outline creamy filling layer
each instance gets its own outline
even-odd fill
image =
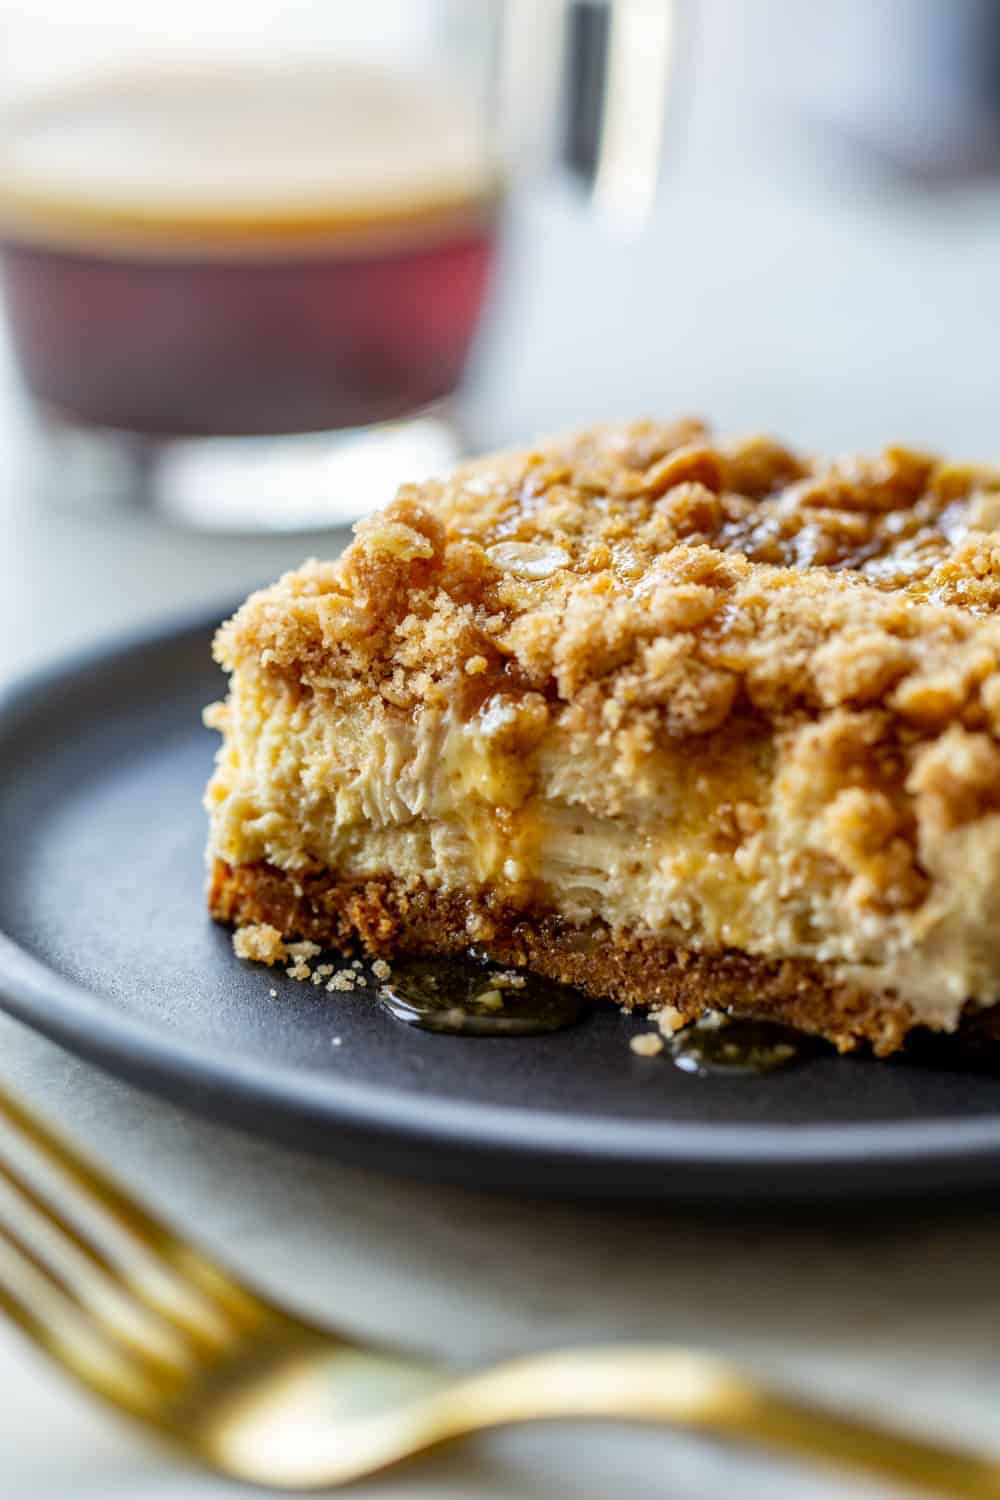
[[[919,852],[931,880],[928,897],[915,909],[890,911],[852,906],[848,899],[849,876],[824,852],[813,814],[788,793],[778,742],[738,736],[652,752],[631,766],[609,743],[555,726],[534,744],[519,737],[519,704],[494,700],[486,712],[465,723],[449,712],[426,710],[411,719],[379,703],[343,710],[312,696],[277,695],[265,679],[237,673],[228,702],[212,712],[225,737],[207,796],[212,822],[210,853],[235,866],[265,860],[290,872],[324,867],[347,876],[384,875],[447,890],[496,888],[508,903],[549,908],[581,926],[599,918],[617,930],[643,931],[701,952],[733,947],[763,958],[801,957],[827,964],[833,978],[899,993],[922,1023],[953,1028],[967,999],[993,1003],[1000,991],[1000,815],[927,841]]]

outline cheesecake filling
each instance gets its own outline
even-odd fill
[[[598,919],[614,930],[650,934],[684,949],[709,953],[732,947],[764,959],[805,958],[828,966],[832,979],[898,995],[924,1025],[951,1030],[969,998],[988,1005],[1000,995],[1000,813],[965,827],[920,829],[920,860],[927,882],[919,898],[892,910],[865,903],[857,872],[832,857],[825,833],[828,808],[819,792],[798,783],[794,742],[756,726],[653,748],[632,762],[609,737],[587,735],[560,719],[533,734],[531,704],[499,692],[470,715],[428,706],[402,712],[378,699],[346,706],[319,690],[305,691],[254,671],[235,672],[229,698],[206,716],[224,735],[206,800],[211,816],[210,855],[235,866],[265,861],[289,873],[327,870],[348,879],[376,875],[448,891],[496,891],[506,904],[556,912],[581,928]]]

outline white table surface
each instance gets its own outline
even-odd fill
[[[800,1387],[933,1431],[1000,1448],[1000,1205],[803,1216],[732,1210],[720,1215],[531,1202],[396,1181],[280,1149],[206,1122],[112,1080],[0,1016],[3,1077],[87,1142],[153,1201],[275,1291],[363,1333],[471,1360],[598,1338],[658,1338],[725,1350]],[[995,188],[924,200],[844,173],[834,154],[817,161],[778,137],[761,91],[740,91],[738,58],[722,112],[704,88],[686,118],[656,231],[638,248],[583,240],[576,210],[555,201],[525,211],[515,234],[474,406],[482,433],[499,440],[611,412],[708,410],[726,427],[774,426],[809,443],[862,444],[897,435],[983,454],[1000,452],[995,344],[1000,308],[1000,205]],[[41,509],[28,491],[9,374],[0,385],[0,677],[124,626],[240,592],[337,538],[233,542],[185,536],[140,516],[79,517]],[[877,1495],[873,1487],[810,1478],[766,1460],[669,1433],[614,1429],[521,1431],[480,1441],[369,1485],[363,1494],[392,1500],[631,1496],[696,1500]],[[241,1492],[164,1457],[77,1394],[10,1330],[0,1325],[0,1494],[7,1500],[200,1500]]]

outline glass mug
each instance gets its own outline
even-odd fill
[[[43,488],[71,504],[136,501],[209,528],[287,528],[338,523],[366,508],[402,478],[421,478],[449,466],[460,448],[452,405],[484,306],[507,182],[550,158],[569,125],[603,211],[623,223],[640,220],[655,188],[672,17],[668,0],[365,0],[365,4],[172,1],[171,6],[0,0],[0,272],[13,347],[36,424]]]

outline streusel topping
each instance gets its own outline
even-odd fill
[[[804,459],[767,437],[717,444],[700,422],[600,427],[541,451],[502,455],[466,465],[451,479],[402,488],[387,509],[358,524],[356,541],[337,562],[311,562],[251,599],[219,635],[218,652],[225,664],[248,659],[300,682],[369,690],[373,674],[385,700],[403,705],[453,691],[458,676],[479,702],[500,683],[568,701],[595,687],[603,701],[634,709],[656,706],[671,735],[699,734],[717,728],[740,703],[768,712],[885,702],[918,728],[955,720],[980,729],[1000,723],[1000,680],[996,676],[1000,566],[1000,471],[948,463],[897,447],[874,459]]]

